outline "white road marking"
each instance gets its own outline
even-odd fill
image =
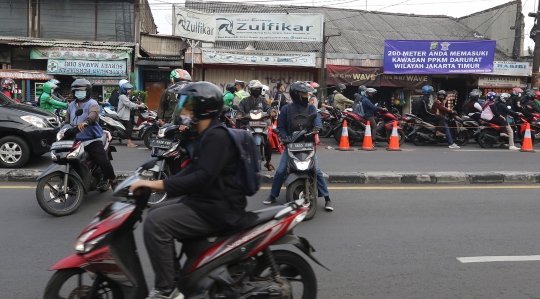
[[[495,262],[507,262],[530,261],[540,261],[540,255],[529,255],[525,256],[490,256],[468,257],[458,257],[457,259],[462,263],[472,263]]]

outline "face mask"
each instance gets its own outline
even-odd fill
[[[361,91],[361,95],[364,96],[365,96],[365,91]]]
[[[263,91],[259,89],[255,89],[251,91],[251,95],[255,97],[256,98],[260,96],[262,92]]]
[[[86,98],[86,91],[75,91],[75,98],[81,100],[82,100]]]

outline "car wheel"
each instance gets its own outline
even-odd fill
[[[0,139],[0,166],[6,168],[17,168],[21,167],[26,164],[29,159],[31,155],[30,149],[26,141],[19,137],[15,136],[8,136]]]

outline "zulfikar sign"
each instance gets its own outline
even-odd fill
[[[173,35],[183,37],[190,39],[199,40],[209,42],[215,42],[216,36],[216,18],[214,14],[209,14],[187,9],[176,4],[173,9],[174,14],[173,15],[174,20],[173,29]]]
[[[490,40],[437,41],[390,40],[389,40],[386,40],[384,50],[384,74],[461,74],[484,73],[493,73],[493,68],[496,41]]]

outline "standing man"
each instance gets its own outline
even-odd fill
[[[306,82],[299,81],[291,85],[290,92],[292,103],[283,107],[279,116],[278,125],[279,133],[282,138],[285,138],[291,135],[293,130],[297,129],[290,126],[291,119],[296,115],[308,109],[308,114],[317,114],[317,108],[309,104],[309,92],[313,92],[313,88]],[[279,196],[281,187],[285,181],[287,173],[287,161],[288,159],[287,148],[285,148],[281,158],[280,163],[274,177],[270,194],[268,198],[263,202],[266,206],[275,203],[278,196]],[[325,211],[334,211],[331,202],[327,185],[318,163],[317,155],[315,153],[314,158],[316,163],[317,173],[317,182],[318,196],[325,198]],[[323,127],[319,116],[317,116],[313,123],[315,129]]]
[[[236,91],[234,94],[235,98],[234,96],[233,104],[235,105],[239,105],[242,100],[249,97],[251,95],[244,90],[245,84],[245,82],[238,80],[235,79],[235,85]]]
[[[123,124],[126,128],[127,142],[127,147],[137,147],[137,145],[132,142],[131,138],[133,126],[131,119],[131,111],[136,109],[145,107],[144,104],[139,105],[129,100],[131,93],[132,84],[128,83],[124,83],[119,90],[119,100],[118,109],[117,113],[119,118],[121,119]]]
[[[174,69],[170,75],[170,79],[172,84],[169,88],[164,90],[161,96],[158,108],[157,116],[160,127],[166,123],[170,123],[173,119],[173,114],[175,110],[178,103],[177,95],[177,91],[181,89],[186,83],[191,82],[192,78],[188,72],[182,69]]]

